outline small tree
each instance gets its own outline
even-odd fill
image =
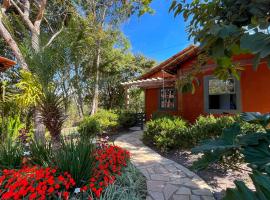
[[[50,90],[44,90],[44,95],[40,98],[39,102],[40,108],[40,118],[43,123],[51,134],[53,142],[54,143],[56,144],[60,142],[60,136],[62,127],[64,122],[66,118],[64,110],[63,101],[62,97],[59,95],[57,95],[55,90],[48,89]]]

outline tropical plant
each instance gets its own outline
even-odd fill
[[[229,126],[224,126],[225,129],[220,129],[222,134],[214,139],[209,139],[201,142],[200,145],[192,149],[192,152],[197,154],[199,153],[203,153],[203,156],[198,161],[194,162],[193,167],[196,169],[201,169],[205,168],[210,164],[217,162],[221,162],[225,166],[232,167],[236,167],[237,164],[242,161],[242,156],[240,151],[242,147],[252,142],[252,141],[256,141],[256,137],[265,137],[267,120],[269,115],[262,115],[258,113],[244,113],[240,115],[240,120],[238,116],[227,125]],[[254,117],[257,116],[256,121],[260,123],[255,123]],[[251,121],[253,124],[248,125]]]
[[[61,129],[66,118],[65,113],[64,115],[63,101],[62,97],[56,94],[56,91],[50,90],[51,89],[44,91],[44,95],[40,97],[39,102],[40,116],[43,123],[49,131],[52,137],[52,138],[55,142],[59,142],[60,140]]]
[[[252,170],[252,174],[250,176],[252,180],[256,190],[252,190],[247,187],[244,182],[240,181],[235,181],[236,187],[235,189],[228,189],[226,192],[225,200],[243,200],[247,199],[262,200],[266,200],[270,198],[270,186],[269,188],[270,180],[270,159],[269,161],[270,153],[270,132],[268,128],[270,120],[269,119],[269,114],[263,115],[259,113],[247,113],[243,114],[243,118],[252,123],[258,123],[263,125],[266,129],[266,134],[261,134],[255,133],[249,136],[245,139],[245,135],[242,141],[242,145],[241,152],[244,156],[245,161],[247,162],[249,166]]]
[[[270,134],[269,125],[270,121],[269,114],[263,115],[259,113],[244,113],[240,115],[242,119],[249,123],[258,124],[265,128],[263,132],[252,132],[248,131],[243,133],[243,132],[238,121],[231,127],[223,130],[222,134],[218,139],[205,141],[199,146],[193,149],[193,153],[203,153],[203,157],[193,164],[196,169],[202,169],[215,162],[219,162],[229,157],[233,158],[230,162],[234,162],[234,166],[240,158],[247,163],[252,170],[250,176],[256,189],[256,192],[248,188],[243,181],[235,181],[236,187],[235,189],[228,189],[224,199],[229,200],[260,199],[269,199],[270,190],[269,186],[270,180],[270,159],[269,161],[270,153]]]

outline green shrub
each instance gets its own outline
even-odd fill
[[[215,138],[221,135],[224,128],[227,128],[231,126],[235,121],[234,117],[230,116],[228,116],[214,117],[213,115],[209,115],[207,116],[199,116],[195,122],[190,128],[190,130],[189,130],[192,135],[194,144],[197,144],[198,142],[206,139],[210,139]]]
[[[126,110],[119,112],[119,125],[124,128],[127,128],[135,126],[137,121],[136,113]]]
[[[146,125],[146,130],[143,135],[143,138],[146,143],[152,143],[157,146],[157,147],[163,151],[165,151],[169,149],[181,147],[182,148],[186,148],[190,146],[190,142],[191,136],[189,132],[187,127],[187,123],[185,121],[178,117],[161,117],[163,118],[158,118],[154,120],[149,121]]]
[[[119,122],[118,124],[119,116],[116,112],[115,112],[111,110],[107,110],[101,109],[94,115],[93,114],[93,118],[99,122],[100,126],[102,131],[113,131],[119,127]]]
[[[92,116],[89,116],[85,117],[81,123],[79,123],[78,132],[79,132],[81,136],[90,138],[96,136],[97,134],[101,134],[106,131],[110,132],[114,132],[119,126],[119,115],[115,112],[110,110],[106,110],[100,109],[97,113]]]
[[[78,131],[81,137],[93,138],[94,137],[98,134],[102,132],[102,129],[100,123],[92,116],[86,116],[80,124],[79,123]]]

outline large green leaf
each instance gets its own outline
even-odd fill
[[[235,181],[236,188],[234,189],[227,189],[226,194],[226,195],[223,200],[269,200],[270,198],[270,178],[268,175],[262,174],[256,171],[254,171],[254,173],[250,175],[251,178],[256,188],[256,191],[253,191],[246,186],[243,181]]]
[[[238,144],[240,144],[242,146],[255,145],[259,145],[259,144],[261,140],[265,140],[264,141],[269,139],[270,137],[269,133],[262,133],[258,132],[260,133],[250,133],[242,136],[238,138]]]
[[[236,188],[234,189],[227,189],[226,194],[226,195],[223,200],[258,200],[256,196],[253,192],[253,191],[248,188],[242,181],[235,181]]]
[[[193,168],[198,169],[198,170],[206,168],[209,164],[217,162],[221,160],[224,156],[231,155],[238,149],[240,148],[240,147],[237,142],[237,137],[241,134],[241,130],[240,125],[236,124],[235,124],[231,127],[232,128],[224,129],[222,134],[220,138],[212,140],[208,140],[204,141],[201,145],[194,148],[192,150],[193,153],[203,153],[204,155],[197,161],[193,164]]]
[[[269,126],[270,120],[270,114],[262,114],[259,112],[246,112],[241,114],[241,119],[247,122],[254,124],[259,124],[266,128],[267,128],[268,124]]]
[[[262,171],[270,172],[270,154],[269,141],[264,140],[260,140],[258,145],[254,146],[245,146],[242,152],[245,157],[246,162],[249,163],[252,168],[257,170]]]

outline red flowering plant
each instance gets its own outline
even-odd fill
[[[0,177],[0,198],[4,200],[9,199],[27,199],[31,200],[36,199],[42,200],[43,199],[68,199],[70,194],[70,190],[75,186],[75,182],[69,173],[66,172],[62,174],[58,173],[56,169],[48,168],[43,168],[35,166],[33,167],[27,167],[17,170],[12,169],[8,170],[6,169],[2,171],[2,175]]]
[[[92,193],[94,197],[99,198],[104,190],[107,186],[114,183],[116,179],[116,177],[121,175],[121,172],[123,168],[127,166],[127,162],[129,161],[130,157],[130,153],[127,151],[117,146],[113,145],[108,145],[103,139],[102,143],[97,146],[99,146],[94,153],[95,158],[96,162],[96,166],[93,170],[93,175],[90,179],[90,181],[89,185],[87,185],[81,188],[80,191],[84,192],[85,191],[90,191],[90,193]]]

